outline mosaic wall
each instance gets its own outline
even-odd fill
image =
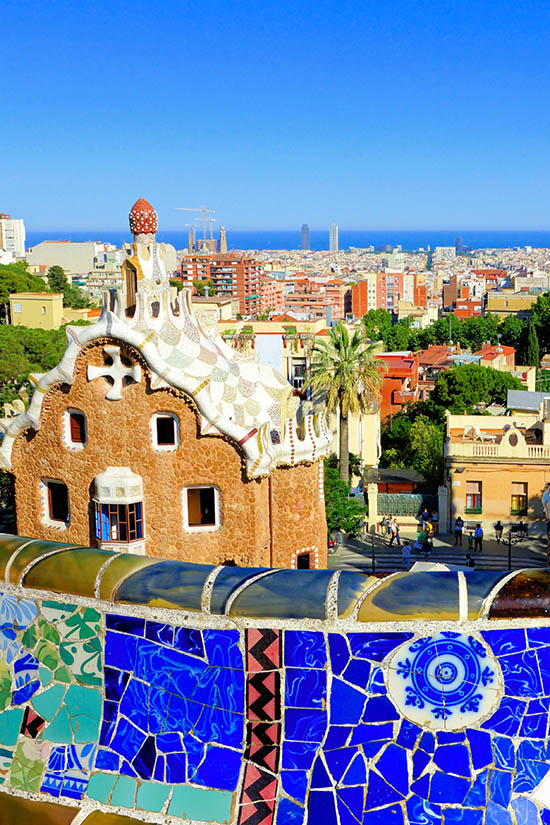
[[[414,621],[362,623],[352,616],[346,620],[230,621],[203,610],[166,610],[175,567],[165,579],[165,590],[148,572],[166,563],[158,562],[137,571],[142,604],[131,606],[72,597],[44,596],[7,583],[0,595],[0,792],[35,798],[35,806],[49,805],[66,823],[70,809],[91,808],[100,819],[111,811],[160,822],[169,817],[235,825],[550,825],[550,622],[541,615],[549,609],[539,599],[544,584],[548,595],[548,572],[459,576],[435,573],[381,578],[371,594],[379,590],[378,610],[389,609],[388,592],[400,582],[417,583],[417,600],[428,583],[449,610],[447,582],[461,583],[460,613],[486,591],[485,615],[476,621]],[[514,593],[528,592],[532,617],[512,622],[489,618],[510,611]],[[330,573],[325,611],[345,603],[350,581]],[[30,577],[29,546],[24,544],[20,564],[12,557],[4,570],[4,579]],[[283,571],[303,586],[319,602],[319,572]],[[195,583],[210,579],[210,611],[217,609],[213,572],[194,569]],[[245,572],[225,567],[218,585],[240,576]],[[74,550],[63,550],[66,577]],[[40,564],[53,563],[51,546]],[[366,598],[357,599],[356,617]],[[256,573],[258,583],[271,575]]]

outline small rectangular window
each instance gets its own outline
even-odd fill
[[[482,513],[482,483],[479,481],[467,481],[466,486],[466,513]]]
[[[527,483],[521,482],[512,482],[511,507],[511,515],[527,515],[528,498]]]
[[[86,440],[86,420],[84,414],[79,412],[69,412],[70,434],[71,442],[79,444],[85,444]]]
[[[302,553],[297,556],[297,569],[310,569],[310,553]]]
[[[125,543],[142,539],[143,533],[142,502],[136,502],[130,504],[96,503],[96,537],[103,542],[114,542]]]
[[[187,489],[187,527],[195,527],[216,526],[217,522],[217,497],[215,487],[197,487]]]
[[[156,427],[157,441],[158,445],[174,445],[176,442],[176,424],[174,418],[171,416],[163,416],[159,415],[156,419]]]
[[[68,523],[69,519],[69,499],[67,486],[64,483],[55,481],[48,481],[46,484],[48,496],[48,513],[50,520]]]

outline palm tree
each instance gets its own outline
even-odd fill
[[[306,386],[325,395],[328,413],[339,413],[339,461],[341,478],[345,481],[349,482],[349,415],[367,411],[371,408],[373,397],[379,396],[383,380],[382,372],[386,367],[385,363],[374,357],[374,344],[367,345],[362,332],[358,328],[351,336],[345,324],[339,323],[329,330],[328,340],[318,339],[313,347],[310,371]]]

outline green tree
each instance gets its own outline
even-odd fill
[[[15,292],[38,291],[44,291],[45,285],[42,279],[31,274],[27,270],[27,264],[24,260],[14,264],[0,265],[0,314],[3,318],[7,317],[8,304],[10,294]]]
[[[532,366],[539,367],[540,363],[540,350],[539,343],[534,322],[530,321],[528,328],[527,343],[524,361],[526,366]]]
[[[394,415],[391,424],[385,427],[382,433],[382,453],[380,463],[381,467],[411,468],[423,475],[430,490],[434,491],[441,482],[443,473],[444,411],[439,408],[434,408],[429,401],[410,405],[405,409]]]
[[[63,293],[65,289],[68,285],[68,281],[64,269],[58,265],[53,265],[48,269],[47,280],[51,291],[56,292]]]
[[[324,470],[325,505],[328,533],[339,531],[354,535],[363,524],[366,511],[366,506],[355,498],[350,498],[350,485],[341,478],[337,469],[326,460]]]
[[[51,291],[63,294],[63,305],[77,309],[85,308],[90,306],[90,302],[84,295],[79,288],[69,283],[65,272],[61,266],[55,265],[49,268],[47,275],[48,284]]]
[[[531,310],[531,319],[536,328],[537,335],[541,352],[544,354],[550,351],[550,292],[543,295],[539,295]]]
[[[183,284],[181,280],[177,279],[169,279],[169,283],[171,287],[175,287],[178,291],[178,292],[182,290],[183,288]]]
[[[465,364],[456,366],[438,375],[434,389],[429,397],[433,405],[449,410],[452,414],[470,414],[475,413],[480,405],[487,406],[491,404],[506,404],[507,393],[508,389],[523,389],[520,380],[509,373],[505,373],[489,367],[483,367],[476,364]]]
[[[362,320],[363,325],[366,338],[373,341],[382,340],[385,342],[390,332],[392,325],[392,315],[386,310],[380,308],[375,310],[369,310]]]
[[[325,396],[328,412],[339,414],[339,457],[341,478],[347,483],[349,479],[349,415],[368,410],[371,405],[373,396],[377,396],[380,392],[382,381],[381,371],[385,365],[374,357],[373,345],[367,346],[360,330],[355,330],[352,336],[343,324],[339,323],[329,330],[328,340],[318,339],[313,347],[310,373],[305,385]]]
[[[215,295],[215,289],[213,281],[210,278],[205,280],[194,280],[193,283],[196,290],[199,295],[205,296],[211,295]]]

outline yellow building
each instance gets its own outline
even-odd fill
[[[447,412],[445,454],[446,472],[449,495],[451,527],[459,514],[467,522],[481,522],[487,535],[493,534],[493,524],[499,520],[505,524],[521,521],[538,524],[542,531],[545,523],[541,498],[550,480],[550,412],[542,401],[535,412],[516,412],[511,416],[453,415]],[[514,396],[539,395],[517,391]]]
[[[509,315],[517,315],[520,317],[530,317],[531,308],[538,298],[537,294],[521,292],[515,292],[512,290],[504,290],[500,291],[490,290],[486,294],[486,302],[485,311],[493,313],[501,317],[506,317]]]
[[[21,326],[46,329],[57,329],[64,323],[63,316],[63,293],[33,292],[24,292],[22,293],[12,293],[9,298],[10,310],[10,323],[15,326]]]

